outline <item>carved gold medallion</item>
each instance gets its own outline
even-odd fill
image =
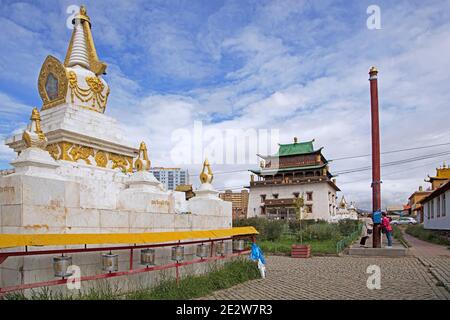
[[[65,102],[67,92],[68,88],[68,80],[66,74],[66,70],[63,64],[56,58],[50,55],[45,59],[45,60],[41,68],[38,80],[38,90],[40,95],[43,102],[43,106],[42,109],[44,110]]]

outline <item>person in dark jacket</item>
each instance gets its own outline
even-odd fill
[[[360,247],[367,247],[366,244],[366,242],[372,232],[373,225],[372,223],[372,219],[368,218],[363,218],[362,221],[363,222],[361,238],[360,243]]]

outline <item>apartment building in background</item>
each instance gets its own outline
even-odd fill
[[[231,190],[227,190],[224,192],[219,194],[219,196],[222,200],[232,202],[232,212],[233,220],[238,219],[247,218],[247,211],[249,196],[248,190],[243,190],[239,192],[232,192]]]
[[[166,190],[175,190],[178,185],[185,185],[189,184],[189,175],[188,170],[179,168],[171,168],[157,167],[153,167],[148,171],[152,172],[156,179],[162,183],[165,186]]]

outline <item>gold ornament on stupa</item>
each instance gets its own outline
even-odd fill
[[[71,103],[86,109],[92,110],[97,112],[104,113],[110,91],[108,84],[100,77],[105,73],[107,65],[103,62],[99,60],[91,32],[91,23],[84,6],[81,6],[79,13],[75,16],[72,22],[74,26],[64,62],[63,64],[56,58],[49,55],[42,66],[39,76],[38,85],[39,93],[43,102],[42,111],[65,103]]]
[[[213,180],[213,173],[211,169],[210,165],[207,159],[204,160],[202,172],[200,174],[200,180],[202,184],[209,183],[211,183]]]
[[[150,169],[151,162],[150,161],[148,157],[148,155],[147,148],[145,142],[142,141],[140,145],[139,152],[138,156],[134,163],[134,168],[138,171],[145,171]]]
[[[23,133],[22,137],[27,147],[34,147],[44,149],[47,145],[47,139],[42,131],[40,121],[41,121],[40,114],[36,106],[32,111],[31,117],[30,118],[31,122],[30,129],[26,129]]]
[[[99,60],[96,50],[91,31],[91,24],[90,19],[87,13],[86,7],[82,5],[78,14],[73,18],[72,24],[77,25],[75,24],[80,23],[82,27],[83,35],[82,35],[85,41],[88,57],[87,55],[88,69],[98,75],[105,74],[106,70],[107,64]],[[64,64],[66,67],[70,66],[70,62],[76,36],[77,28],[74,28],[64,62]]]

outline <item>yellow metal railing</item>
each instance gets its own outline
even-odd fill
[[[25,246],[46,246],[69,245],[106,244],[132,244],[159,243],[198,239],[210,239],[248,235],[257,235],[258,231],[253,227],[235,227],[237,228],[210,230],[178,231],[174,232],[131,233],[88,234],[0,234],[0,248],[5,248]]]

